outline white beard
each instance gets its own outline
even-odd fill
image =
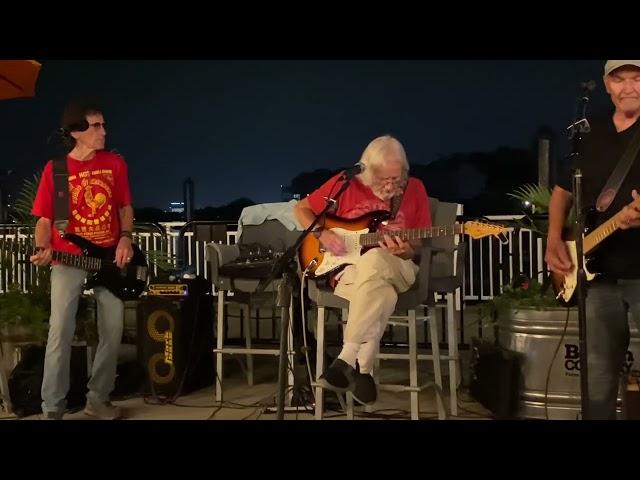
[[[395,187],[390,188],[382,187],[376,188],[372,188],[373,193],[379,198],[385,202],[391,200],[394,196],[402,194],[405,184]]]

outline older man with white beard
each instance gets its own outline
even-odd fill
[[[318,380],[323,387],[338,392],[351,391],[359,402],[369,405],[377,399],[377,391],[371,373],[382,335],[397,302],[398,294],[407,291],[415,282],[418,269],[418,256],[421,240],[405,241],[395,236],[385,235],[378,247],[366,251],[354,265],[349,265],[331,279],[335,294],[349,300],[350,304],[342,351]],[[353,219],[375,211],[389,211],[392,218],[379,227],[379,231],[389,231],[431,227],[431,218],[428,196],[423,183],[418,179],[408,176],[409,166],[403,145],[392,136],[386,135],[375,139],[365,148],[360,161],[363,168],[340,197],[333,212],[338,217]],[[301,225],[307,228],[325,207],[325,199],[335,194],[345,181],[342,174],[338,174],[296,205],[294,212]],[[313,231],[325,250],[336,256],[345,255],[346,249],[343,240],[331,230],[320,228]]]

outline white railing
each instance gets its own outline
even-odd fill
[[[508,228],[507,241],[504,245],[492,237],[476,240],[465,238],[467,245],[463,288],[460,294],[456,293],[455,298],[456,309],[464,311],[464,306],[490,299],[501,292],[504,285],[509,284],[515,276],[522,272],[531,278],[536,278],[541,281],[546,273],[543,263],[543,240],[531,230]],[[172,259],[176,270],[191,269],[193,273],[209,278],[210,272],[204,257],[205,245],[210,242],[197,240],[193,231],[187,231],[183,233],[184,257],[180,252],[180,232],[185,222],[172,222],[164,224],[150,232],[148,228],[138,228],[134,234],[135,241],[143,251],[157,251]],[[0,249],[0,293],[4,292],[13,284],[17,284],[22,290],[27,291],[30,282],[37,281],[36,268],[29,263],[27,256]],[[4,245],[8,242],[30,243],[31,237],[24,229],[18,229],[14,226],[0,226],[0,244]],[[483,337],[482,329],[477,325],[461,322],[460,345],[466,345],[472,336]],[[236,244],[237,231],[229,229],[226,233],[226,244]],[[516,221],[518,217],[503,217],[488,217],[489,221],[502,223]],[[392,331],[386,339],[392,343],[396,338]],[[177,265],[176,259],[184,258],[186,265]],[[441,342],[446,343],[445,330],[443,328]],[[153,266],[152,275],[158,275],[157,267]]]
[[[519,274],[523,274],[542,283],[547,273],[543,258],[544,254],[543,238],[532,230],[510,227],[506,236],[508,241],[502,245],[499,240],[492,237],[476,240],[468,239],[464,289],[464,301],[477,301],[488,300],[501,293],[504,286],[508,284]],[[493,222],[501,222],[506,223],[519,221],[523,216],[490,216],[486,218]]]
[[[490,237],[478,240],[466,239],[467,244],[465,276],[463,301],[479,301],[491,299],[495,295],[501,292],[503,287],[521,272],[530,277],[542,282],[546,272],[543,260],[543,239],[533,231],[510,227],[507,236],[508,242],[503,245],[497,239]],[[133,236],[143,251],[154,250],[165,254],[174,260],[181,257],[179,251],[180,229],[186,224],[182,222],[160,223],[163,232],[136,231]],[[1,249],[0,258],[0,292],[5,292],[10,284],[17,283],[23,289],[27,288],[26,282],[36,275],[28,275],[27,270],[33,268],[25,255]],[[188,265],[196,274],[209,278],[209,273],[204,256],[205,245],[209,242],[196,240],[193,231],[184,232],[185,265],[175,266],[183,268]],[[4,245],[13,243],[28,244],[31,240],[23,227],[0,225],[0,242]],[[522,217],[514,216],[492,216],[487,218],[493,222],[513,222]],[[226,231],[226,244],[234,244],[236,240],[236,230]],[[157,268],[152,271],[157,276]]]

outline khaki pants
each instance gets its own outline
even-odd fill
[[[345,268],[334,291],[337,295],[350,301],[349,312],[344,338],[345,347],[350,344],[350,350],[357,349],[357,359],[362,373],[370,373],[389,318],[395,310],[398,294],[406,291],[414,284],[419,267],[412,260],[404,260],[391,254],[382,248],[376,248],[368,251],[360,257],[358,262]],[[347,350],[343,346],[343,353]]]

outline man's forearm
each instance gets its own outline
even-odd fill
[[[37,222],[35,228],[35,247],[49,247],[51,242],[51,220],[41,217]]]
[[[316,216],[312,210],[305,203],[301,202],[294,207],[294,214],[296,218],[302,227],[306,229],[313,223],[316,218]]]
[[[131,232],[133,231],[134,213],[132,206],[126,206],[119,209],[120,227],[121,232],[124,231]]]
[[[572,194],[569,192],[557,186],[553,190],[549,205],[549,224],[548,233],[549,237],[560,238],[567,216],[569,209],[573,202]]]

